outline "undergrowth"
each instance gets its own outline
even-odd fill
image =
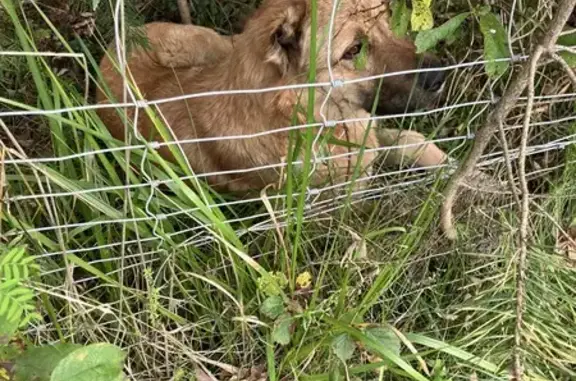
[[[5,284],[0,283],[0,317],[20,316],[4,334],[2,357],[5,374],[13,379],[64,380],[66,368],[82,366],[70,361],[87,356],[108,369],[113,380],[124,358],[124,376],[136,380],[203,380],[212,374],[219,379],[278,379],[483,380],[507,379],[514,338],[518,210],[511,199],[464,188],[457,216],[460,240],[449,244],[438,232],[439,192],[445,180],[439,173],[405,172],[383,177],[361,203],[343,198],[331,203],[309,205],[305,182],[293,184],[298,196],[264,194],[252,203],[217,208],[212,206],[230,198],[212,192],[200,182],[184,182],[179,178],[191,174],[184,164],[164,162],[152,149],[121,150],[122,142],[113,140],[92,109],[45,115],[0,117],[2,148],[0,161],[1,271]],[[529,380],[567,380],[576,377],[575,247],[569,236],[576,239],[576,153],[570,144],[530,152],[531,236],[522,350]],[[0,56],[0,102],[2,111],[70,108],[92,103],[92,95],[84,90],[86,75],[92,89],[98,81],[97,64],[112,35],[114,1],[41,3],[0,0],[0,47],[4,50],[79,52],[85,57]],[[482,29],[495,20],[508,26],[511,1],[496,1],[488,10],[459,1],[434,4],[435,26],[451,23],[440,32],[420,34],[419,47],[434,50],[451,63],[476,60],[487,54]],[[451,72],[446,103],[453,104],[497,97],[506,85],[511,69],[506,64],[460,68]],[[382,122],[426,132],[430,137],[472,136],[490,103]],[[536,100],[530,146],[534,147],[575,135],[576,126],[572,120],[547,123],[574,115],[573,97]],[[207,2],[194,0],[192,10],[195,22],[233,34],[256,1]],[[515,14],[512,46],[518,55],[527,54],[533,35],[550,15],[550,2],[519,0]],[[177,21],[175,1],[125,1],[128,27],[159,19]],[[542,66],[536,84],[540,96],[569,94],[569,82],[557,66]],[[517,148],[524,100],[507,119],[507,145]],[[442,144],[457,159],[464,155],[471,139],[461,139]],[[506,180],[504,162],[486,157],[484,171]],[[415,36],[405,15],[395,14],[395,32]],[[43,373],[21,374],[39,358],[50,358]],[[25,278],[19,267],[2,266],[18,255],[30,265]],[[11,292],[22,296],[23,305],[4,302]],[[496,139],[489,153],[498,156],[503,144]],[[304,136],[304,147],[310,149],[311,136]],[[322,209],[336,208],[337,212],[318,214]],[[395,9],[405,9],[402,1],[394,2]],[[40,157],[47,160],[31,162],[26,159]]]

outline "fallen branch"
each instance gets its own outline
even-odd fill
[[[453,205],[457,197],[457,192],[461,182],[471,174],[479,159],[500,124],[504,123],[505,119],[515,104],[527,85],[530,73],[531,60],[522,64],[521,68],[515,75],[502,97],[493,110],[488,116],[483,126],[478,130],[471,150],[466,158],[457,169],[447,184],[443,192],[444,201],[441,207],[441,228],[448,239],[453,240],[457,238],[457,234],[453,224],[453,217],[452,213]],[[564,26],[571,15],[576,4],[576,0],[561,0],[553,18],[548,24],[546,31],[532,52],[531,57],[539,49],[549,52],[553,51],[553,47]]]

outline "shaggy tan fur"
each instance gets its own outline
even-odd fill
[[[310,29],[310,2],[305,0],[266,0],[247,22],[242,33],[231,37],[222,36],[211,30],[197,26],[155,23],[144,26],[152,49],[136,48],[128,56],[129,76],[145,99],[153,100],[185,94],[222,90],[251,89],[305,83],[310,64],[310,35],[315,32],[318,37],[317,71],[316,80],[322,82],[329,81],[327,58],[328,51],[327,36],[332,0],[318,0],[318,30]],[[296,104],[307,105],[308,91],[304,89],[254,94],[209,96],[161,104],[157,108],[178,140],[261,133],[291,125]],[[418,64],[413,45],[394,36],[388,25],[387,1],[377,0],[342,0],[335,20],[331,60],[334,77],[341,80],[352,80],[389,71],[413,69]],[[183,149],[194,171],[200,173],[240,170],[283,162],[288,152],[288,132],[279,132],[251,138],[182,144]],[[352,144],[325,142],[316,147],[319,156],[341,155],[327,164],[318,164],[312,180],[315,185],[330,181],[346,181],[357,163],[357,155],[342,155],[359,149],[354,147],[363,144],[367,149],[385,145],[425,142],[425,138],[417,132],[377,128],[374,123],[359,121],[325,128],[324,132],[333,131],[333,137]],[[378,81],[363,81],[334,88],[324,110],[327,120],[367,118],[376,96]],[[383,80],[378,109],[401,110],[428,105],[438,99],[438,94],[413,87],[413,76],[405,76]],[[265,169],[257,171],[208,176],[207,181],[218,190],[244,193],[278,183],[280,169]],[[442,164],[448,157],[432,143],[423,146],[391,151],[388,159],[394,162],[411,162],[421,166]],[[115,100],[121,99],[123,90],[121,77],[115,64],[106,55],[99,66]],[[100,109],[98,113],[115,138],[124,139],[124,124],[116,109]],[[139,130],[147,139],[159,140],[154,126],[145,112],[140,111],[138,123]],[[320,110],[328,88],[318,88],[315,99],[315,119],[321,120]],[[368,173],[377,154],[367,151],[362,158],[361,167],[364,175]],[[102,90],[98,90],[97,97],[100,103],[110,102]],[[159,151],[165,157],[172,158],[168,148],[164,147]],[[297,119],[305,123],[305,115],[300,112]],[[132,108],[127,112],[130,119],[135,115]],[[364,64],[358,64],[365,50]]]

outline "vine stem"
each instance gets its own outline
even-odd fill
[[[191,14],[189,5],[188,0],[177,0],[180,15],[182,23],[185,24],[192,24]]]
[[[529,69],[528,92],[527,104],[523,120],[523,126],[520,146],[519,151],[519,172],[518,176],[521,192],[520,215],[519,238],[519,253],[516,266],[516,321],[514,335],[513,370],[513,380],[518,381],[522,381],[524,372],[522,353],[522,339],[523,317],[525,306],[525,291],[526,269],[528,249],[529,201],[531,200],[526,178],[526,149],[528,141],[531,116],[533,108],[535,92],[534,85],[535,78],[538,62],[546,50],[543,45],[538,45],[531,56]]]

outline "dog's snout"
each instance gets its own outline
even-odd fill
[[[428,71],[421,73],[418,78],[418,83],[423,89],[427,91],[434,92],[441,90],[445,82],[446,78],[446,74],[444,70],[439,70],[437,71]]]
[[[435,68],[439,70],[429,70],[419,73],[418,78],[418,85],[423,89],[430,92],[436,92],[441,90],[446,80],[447,75],[445,70],[441,70],[442,65],[440,61],[434,58],[426,57],[421,67],[425,69],[433,69]]]

